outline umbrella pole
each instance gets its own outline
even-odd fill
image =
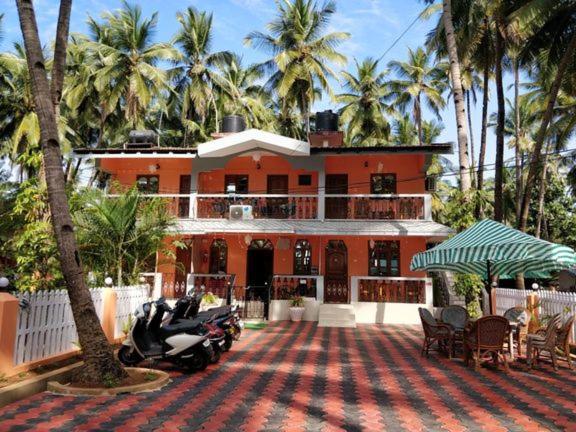
[[[489,307],[490,313],[493,309],[492,300],[492,294],[491,292],[492,288],[492,284],[491,282],[492,278],[491,263],[488,259],[486,263],[487,267],[487,289],[489,301]]]

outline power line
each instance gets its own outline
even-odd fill
[[[378,59],[378,62],[384,58],[385,56],[402,38],[416,23],[422,16],[426,9],[423,10],[423,11],[419,13],[416,17],[408,26],[393,42],[384,52]]]

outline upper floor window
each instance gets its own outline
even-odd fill
[[[371,174],[371,194],[396,194],[396,174],[390,173],[385,173],[381,174]]]
[[[218,274],[227,273],[227,260],[228,250],[226,241],[222,239],[215,239],[212,243],[210,249],[210,257],[209,272],[212,274]]]
[[[248,186],[249,184],[248,179],[248,175],[240,174],[228,174],[230,175],[225,175],[225,179],[224,190],[225,193],[248,194],[248,190],[249,190]]]
[[[370,276],[400,276],[400,245],[398,241],[375,241],[371,240],[369,243],[369,267],[368,271]]]
[[[299,275],[307,275],[311,274],[311,246],[308,240],[297,240],[294,247],[294,274]]]
[[[159,191],[159,175],[137,175],[137,188],[140,193],[149,194],[157,194]]]

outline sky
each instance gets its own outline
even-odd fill
[[[275,0],[139,0],[146,16],[158,11],[157,41],[169,41],[177,29],[176,13],[191,5],[203,10],[213,12],[213,50],[229,50],[241,54],[246,64],[267,60],[267,54],[244,45],[243,39],[252,30],[265,31],[265,26],[276,14]],[[338,48],[349,60],[345,69],[354,69],[354,58],[361,60],[367,57],[380,57],[415,19],[424,7],[421,0],[337,0],[337,13],[332,17],[328,31],[348,31],[352,36]],[[427,21],[418,21],[386,55],[380,62],[383,69],[390,60],[406,60],[408,48],[416,48],[424,44],[426,35],[436,23],[439,15],[435,15]],[[74,0],[71,22],[71,32],[85,32],[88,14],[96,18],[104,11],[121,8],[121,0]],[[39,29],[43,43],[49,43],[54,39],[59,4],[58,0],[34,0]],[[4,13],[4,39],[0,44],[0,50],[9,50],[12,42],[22,39],[14,0],[0,0],[0,14]],[[440,115],[445,128],[438,142],[456,142],[456,127],[452,98]],[[481,105],[481,100],[472,108],[473,136],[477,155],[480,140]],[[494,129],[489,129],[486,164],[494,163],[495,145]],[[327,96],[314,107],[318,110],[335,108],[335,104]],[[489,112],[496,111],[495,92],[492,88]],[[433,114],[425,111],[425,119],[435,119]],[[511,83],[511,76],[505,76],[506,89]],[[335,93],[339,93],[338,82],[333,83]],[[507,147],[505,157],[513,157],[512,153]],[[457,158],[456,153],[449,158],[456,164]],[[511,91],[507,89],[507,96],[511,97]],[[576,143],[572,142],[569,147],[576,147]]]

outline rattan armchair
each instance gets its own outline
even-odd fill
[[[464,357],[467,367],[471,358],[474,362],[474,369],[477,370],[483,358],[488,354],[491,356],[495,366],[497,366],[500,358],[502,360],[505,370],[509,371],[508,364],[504,351],[503,346],[510,330],[510,326],[509,322],[506,318],[499,316],[491,315],[480,318],[464,331]]]
[[[567,363],[569,368],[572,369],[572,366],[570,352],[570,339],[572,334],[574,322],[576,318],[576,315],[572,315],[560,325],[560,321],[559,323],[560,327],[557,329],[556,338],[556,348],[562,352],[566,358]],[[535,333],[541,336],[545,336],[546,332],[544,328]]]
[[[542,352],[548,352],[550,355],[554,369],[558,369],[557,365],[556,348],[558,332],[561,321],[560,313],[551,317],[545,330],[527,336],[527,363],[529,368],[532,368],[534,364],[538,361]]]
[[[464,307],[457,305],[450,305],[442,309],[440,317],[442,323],[448,324],[451,328],[453,332],[453,337],[454,341],[453,348],[458,343],[462,344],[464,331],[469,321],[469,316],[468,312]]]
[[[421,352],[422,357],[425,353],[427,357],[430,349],[434,342],[437,342],[439,349],[445,352],[449,358],[451,358],[453,349],[453,332],[449,325],[443,323],[437,322],[428,309],[420,308],[418,309],[421,320],[424,333],[424,340]]]
[[[514,342],[516,342],[518,350],[518,354],[522,356],[522,351],[521,344],[526,341],[528,333],[528,328],[531,318],[531,314],[529,310],[521,306],[517,306],[509,309],[505,311],[503,316],[509,320],[510,322],[514,322],[518,324],[513,334],[513,338]],[[510,350],[513,348],[509,346]]]

